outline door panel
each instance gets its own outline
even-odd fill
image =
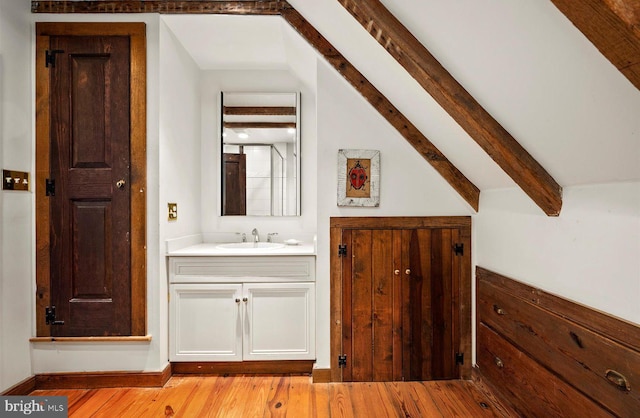
[[[315,283],[244,283],[243,292],[247,300],[245,304],[243,352],[245,360],[304,360],[315,359]]]
[[[242,361],[242,333],[243,307],[241,303],[242,291],[242,284],[171,284],[170,307],[170,361]]]
[[[347,245],[347,256],[342,258],[342,304],[343,354],[347,355],[347,363],[343,373],[343,381],[434,380],[460,377],[455,362],[455,349],[454,324],[459,319],[453,294],[458,288],[454,265],[460,263],[453,255],[452,246],[458,232],[450,228],[438,229],[417,228],[408,230],[358,229],[343,230],[342,242]]]
[[[371,230],[353,230],[352,235],[352,271],[351,275],[352,285],[352,298],[349,302],[352,307],[352,315],[351,338],[353,349],[353,355],[348,364],[352,364],[352,381],[373,381],[373,352],[372,348],[373,334],[372,311],[372,277],[371,252],[372,234]]]
[[[52,335],[77,336],[125,335],[131,334],[130,189],[130,114],[129,96],[130,45],[128,37],[76,36],[50,37],[50,49],[61,51],[51,72],[51,110],[50,177],[56,181],[55,196],[51,196],[51,304],[56,306],[57,316],[65,324],[52,327]]]
[[[238,154],[224,153],[224,168],[223,195],[224,199],[223,206],[223,215],[246,215],[246,154]]]

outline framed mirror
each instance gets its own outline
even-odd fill
[[[222,216],[300,216],[300,93],[243,93],[221,92],[221,144]]]

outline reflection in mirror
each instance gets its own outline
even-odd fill
[[[271,216],[300,216],[300,178],[299,93],[238,93],[222,92],[221,97],[222,177],[222,215]]]

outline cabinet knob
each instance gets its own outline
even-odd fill
[[[400,275],[400,271],[401,270],[397,269],[395,271],[394,269],[394,274],[396,275]]]
[[[125,180],[123,179],[122,179],[116,182],[117,189],[118,188],[120,189],[123,188],[125,184]]]
[[[240,303],[241,300],[238,298],[236,298],[235,301],[236,303]]]
[[[248,303],[248,298],[247,297],[243,297],[242,301],[246,303],[247,301]]]
[[[411,270],[410,269],[406,269],[405,272],[406,275],[410,275],[411,274]]]
[[[493,308],[495,312],[499,315],[504,315],[507,313],[502,308],[496,305],[493,305]]]

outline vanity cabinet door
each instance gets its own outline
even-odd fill
[[[242,327],[243,305],[247,305],[242,300],[242,284],[171,284],[170,289],[170,333],[170,361],[242,361]]]
[[[244,317],[244,360],[301,360],[315,359],[315,283],[245,283],[243,292],[246,299]]]

